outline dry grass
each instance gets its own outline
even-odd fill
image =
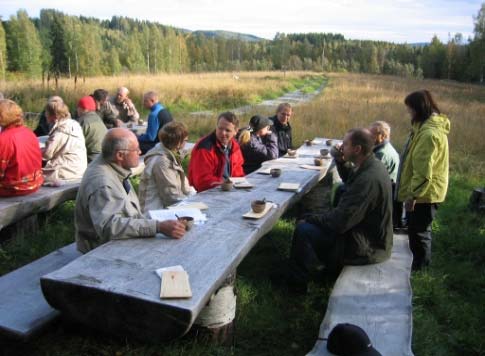
[[[127,86],[131,91],[130,95],[137,107],[141,108],[143,92],[154,91],[159,93],[160,101],[176,111],[191,111],[226,108],[234,107],[256,101],[260,98],[276,93],[282,93],[291,86],[291,81],[311,75],[307,72],[244,72],[236,75],[231,73],[164,74],[154,75],[125,75],[114,77],[97,77],[78,80],[77,86],[72,79],[60,79],[56,90],[54,81],[50,81],[49,86],[43,86],[40,80],[5,82],[0,82],[0,92],[4,92],[6,96],[16,101],[27,111],[37,112],[41,111],[45,103],[46,98],[52,95],[60,95],[72,107],[81,96],[91,94],[96,88],[103,88],[114,94],[119,86]]]
[[[293,122],[296,143],[301,144],[305,138],[317,136],[330,137],[342,137],[349,128],[366,126],[376,120],[384,120],[390,123],[392,130],[392,141],[397,150],[401,150],[410,128],[410,119],[403,103],[405,96],[412,91],[425,88],[433,93],[441,111],[449,117],[451,122],[451,131],[449,135],[451,170],[457,173],[472,174],[477,177],[484,176],[485,164],[482,157],[485,150],[485,88],[473,85],[431,80],[414,80],[395,77],[355,74],[328,74],[330,81],[323,94],[313,101],[295,108]]]

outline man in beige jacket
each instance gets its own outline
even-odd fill
[[[142,214],[137,196],[129,181],[130,169],[138,165],[140,151],[138,141],[135,135],[127,129],[121,128],[114,128],[107,132],[102,144],[102,154],[91,163],[85,173],[76,198],[75,219],[76,239],[77,247],[80,252],[85,253],[110,240],[143,237],[154,237],[156,233],[162,233],[168,236],[178,239],[183,237],[185,233],[185,225],[177,220],[156,221],[144,218]]]

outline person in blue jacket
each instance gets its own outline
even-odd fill
[[[147,120],[147,128],[146,133],[139,136],[138,139],[142,154],[144,154],[159,142],[158,135],[159,130],[167,123],[173,120],[173,119],[169,111],[159,102],[157,93],[151,91],[144,94],[144,98],[143,101],[144,107],[150,110]]]

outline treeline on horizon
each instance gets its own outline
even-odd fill
[[[79,77],[102,75],[117,75],[123,73],[138,73],[267,70],[286,70],[341,71],[396,75],[406,77],[446,79],[475,82],[483,82],[485,66],[485,2],[475,18],[475,36],[465,41],[461,34],[456,34],[443,44],[436,36],[426,45],[397,44],[379,41],[350,40],[339,34],[310,33],[304,34],[288,34],[278,33],[273,40],[249,41],[243,38],[225,38],[221,36],[209,36],[201,32],[191,32],[151,22],[115,16],[110,20],[71,16],[52,9],[42,9],[39,18],[30,18],[25,10],[20,10],[8,20],[0,22],[0,79]]]

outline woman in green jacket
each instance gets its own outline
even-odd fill
[[[447,192],[449,163],[448,140],[447,136],[450,130],[450,121],[445,115],[441,114],[430,92],[426,90],[421,90],[410,94],[403,100],[411,117],[412,129],[402,154],[400,172],[398,180],[398,201],[403,202],[408,213],[408,231],[410,246],[413,256],[413,269],[418,270],[428,265],[431,260],[431,225],[438,208],[438,204],[444,201]]]

